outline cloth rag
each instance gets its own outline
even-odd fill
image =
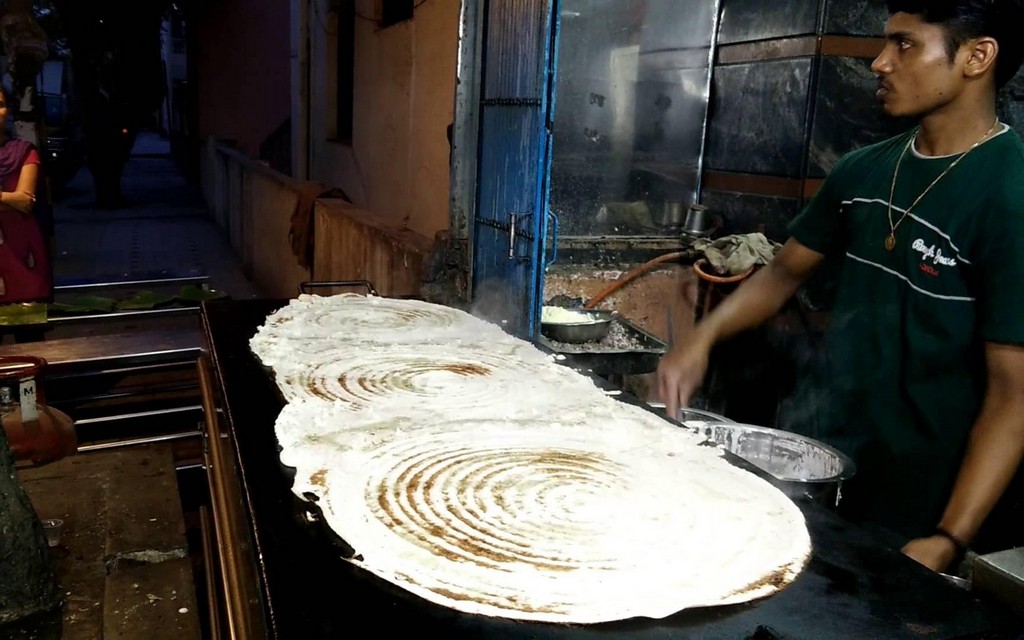
[[[737,275],[743,273],[756,265],[766,265],[782,245],[770,240],[760,232],[754,233],[729,235],[714,240],[699,238],[693,242],[692,249],[703,254],[706,259],[719,275]]]
[[[298,183],[295,188],[296,198],[295,205],[290,217],[290,225],[288,235],[290,248],[300,267],[312,268],[313,264],[314,234],[315,230],[314,217],[315,201],[320,198],[339,198],[352,202],[340,189],[326,189],[322,184],[311,182]]]

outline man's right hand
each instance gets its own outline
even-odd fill
[[[820,264],[825,256],[790,238],[770,263],[744,282],[699,323],[692,334],[681,340],[662,358],[657,370],[658,390],[669,417],[675,417],[679,409],[688,405],[689,399],[702,382],[708,367],[710,350],[716,342],[758,325],[774,316],[802,283]]]
[[[658,392],[665,405],[667,415],[674,418],[681,407],[688,406],[689,399],[700,385],[706,373],[709,359],[710,346],[704,340],[693,340],[683,344],[678,344],[664,355],[659,363],[657,374]]]

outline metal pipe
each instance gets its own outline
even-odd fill
[[[151,417],[201,411],[203,410],[203,406],[199,405],[191,405],[184,407],[177,407],[165,409],[140,412],[76,420],[75,423],[76,427],[139,418]]]
[[[798,176],[800,180],[806,182],[810,168],[810,154],[814,132],[813,127],[816,116],[817,93],[822,63],[822,57],[820,53],[821,41],[825,29],[828,0],[819,0],[815,31],[817,40],[815,54],[812,59],[808,79],[806,101],[804,107],[803,135],[801,141],[801,150],[799,172]],[[801,208],[806,202],[806,195],[802,192],[800,196],[800,202]]]
[[[180,350],[180,354],[189,358],[183,360],[130,367],[124,367],[109,369],[91,369],[87,371],[67,373],[47,374],[46,381],[59,380],[71,380],[81,378],[94,378],[98,376],[156,372],[190,367],[194,367],[194,361],[201,352],[201,348]],[[178,350],[152,352],[152,354],[130,354],[123,356],[117,356],[90,359],[82,361],[103,361],[114,358],[135,357],[150,355],[158,355],[177,352]],[[66,360],[61,362],[62,365],[81,361]]]
[[[159,315],[175,315],[198,314],[200,307],[179,307],[174,308],[134,311],[112,312],[103,314],[87,315],[82,315],[59,317],[49,317],[47,322],[51,324],[61,324],[93,320],[112,320]]]
[[[164,394],[173,392],[190,391],[198,390],[198,386],[194,384],[183,384],[172,386],[161,386],[156,389],[148,388],[143,390],[91,395],[85,396],[78,396],[67,398],[62,398],[58,401],[51,401],[48,405],[58,407],[63,406],[74,405],[85,402],[94,402],[129,398],[144,397],[149,397],[155,394]]]
[[[509,239],[508,260],[515,260],[515,245],[517,230],[516,226],[517,224],[517,213],[512,212],[508,215],[510,220],[509,227]]]
[[[209,276],[205,275],[201,276],[174,277],[162,279],[149,279],[87,283],[59,285],[55,285],[53,288],[55,292],[91,289],[138,286],[182,284],[204,284],[209,282]]]
[[[99,443],[87,445],[81,445],[77,447],[77,453],[85,453],[124,448],[132,446],[146,445],[201,437],[200,431],[189,431],[163,435]]]
[[[219,603],[217,599],[217,588],[214,572],[214,556],[215,550],[208,508],[204,505],[199,508],[200,531],[203,553],[203,561],[207,594],[207,603],[209,611],[209,640],[219,640],[221,636],[221,624]]]
[[[694,190],[695,202],[702,202],[703,178],[707,141],[710,127],[710,103],[713,86],[715,64],[717,55],[718,41],[720,31],[722,8],[720,0],[716,0],[713,15],[713,23],[709,47],[707,80],[705,87],[705,107],[701,133],[700,147],[697,158],[696,181]]]
[[[211,379],[206,358],[199,358],[198,365],[209,453],[208,470],[220,569],[223,577],[222,590],[226,605],[227,625],[230,638],[250,640],[266,636],[266,631],[251,612],[252,604],[242,595],[253,587],[245,584],[241,541],[248,536],[237,523],[246,516],[239,512],[238,502],[229,499],[226,485],[234,480],[230,472],[232,460],[225,447],[218,420],[212,393]]]

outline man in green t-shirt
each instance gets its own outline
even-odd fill
[[[885,47],[871,67],[879,78],[878,98],[889,115],[919,117],[920,126],[902,135],[842,157],[810,204],[790,225],[791,236],[771,264],[760,270],[699,323],[692,335],[665,355],[658,369],[659,388],[670,416],[686,402],[705,374],[713,344],[771,318],[828,256],[841,262],[836,300],[825,342],[824,364],[801,385],[818,399],[805,405],[800,430],[846,451],[859,465],[855,482],[844,488],[843,510],[905,537],[904,553],[934,570],[944,570],[974,537],[1012,479],[1024,454],[1024,143],[995,115],[995,92],[1017,72],[1024,53],[1019,35],[1024,25],[1024,0],[890,0]]]

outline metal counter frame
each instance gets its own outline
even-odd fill
[[[231,436],[220,427],[222,419],[216,405],[214,385],[211,379],[210,366],[205,355],[197,363],[199,374],[204,414],[204,456],[213,514],[213,558],[208,558],[208,569],[217,569],[216,578],[207,582],[220,594],[210,593],[211,607],[210,616],[211,634],[219,638],[224,630],[229,638],[250,640],[268,637],[262,606],[264,602],[254,560],[249,527],[251,519],[235,465],[235,449]]]

